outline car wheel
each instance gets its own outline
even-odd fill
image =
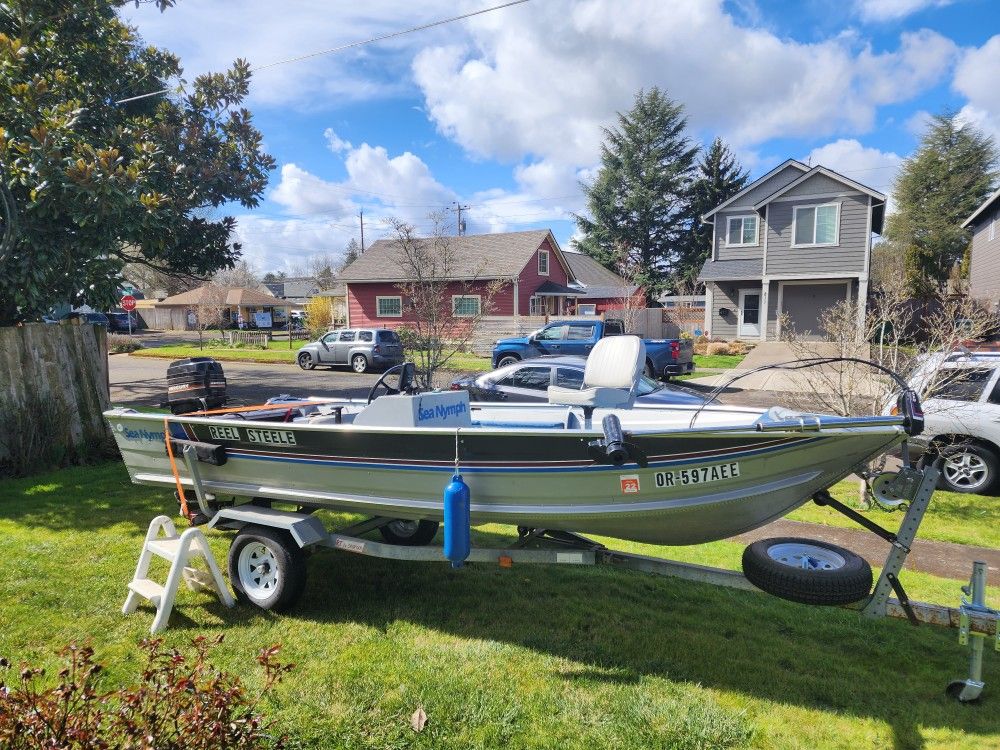
[[[515,355],[503,355],[499,360],[497,364],[498,369],[515,363],[520,361],[520,358]]]
[[[292,606],[300,595],[305,585],[306,575],[305,555],[286,531],[252,525],[243,528],[234,539],[228,554],[228,569],[231,583],[238,599],[266,610],[283,611]]]
[[[939,488],[949,491],[963,493],[984,494],[991,491],[997,484],[998,473],[1000,473],[1000,462],[994,452],[987,448],[974,444],[948,446],[940,451],[943,459],[942,471],[939,481]]]
[[[763,591],[784,599],[805,604],[824,605],[841,605],[861,600],[869,594],[873,579],[870,565],[863,558],[839,546],[816,540],[783,537],[760,540],[748,546],[744,551],[742,559],[743,571],[748,580]]]
[[[315,368],[315,363],[312,356],[309,352],[301,352],[297,358],[297,362],[301,369],[306,370],[311,370]]]
[[[423,546],[429,544],[435,536],[439,528],[439,522],[435,521],[422,520],[418,521],[401,519],[397,519],[390,522],[379,529],[382,536],[388,543],[409,546]]]
[[[357,354],[352,358],[351,363],[352,369],[357,373],[364,373],[368,368],[368,362],[366,357],[361,354]]]

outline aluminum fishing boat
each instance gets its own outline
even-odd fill
[[[118,408],[105,413],[134,483],[189,489],[193,484],[188,467],[176,457],[186,447],[196,449],[201,486],[219,503],[269,500],[291,502],[305,509],[326,508],[406,521],[441,521],[443,489],[457,470],[471,489],[471,524],[499,523],[592,534],[666,545],[687,545],[725,538],[769,523],[904,441],[915,415],[851,418],[713,405],[663,408],[632,405],[644,358],[641,340],[628,335],[603,340],[589,357],[583,390],[550,388],[548,405],[474,404],[466,391],[414,392],[409,388],[410,370],[403,366],[398,392],[373,398],[388,378],[379,380],[368,400],[276,400],[259,407],[211,410],[167,417]]]

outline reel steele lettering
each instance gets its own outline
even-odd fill
[[[694,485],[740,477],[740,466],[738,461],[722,464],[669,471],[655,472],[654,479],[657,487],[668,487]]]
[[[252,428],[243,428],[246,437],[241,437],[240,428],[229,426],[220,426],[210,425],[209,431],[212,438],[218,440],[243,441],[254,443],[273,445],[297,445],[293,431],[283,430]]]

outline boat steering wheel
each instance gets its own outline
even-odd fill
[[[367,399],[369,405],[375,398],[379,387],[383,387],[386,391],[386,395],[394,395],[411,390],[415,377],[415,365],[411,362],[406,362],[390,368],[386,370],[370,390]],[[387,380],[389,376],[398,373],[399,377],[398,387],[393,387],[388,384]]]

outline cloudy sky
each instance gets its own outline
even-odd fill
[[[428,232],[432,219],[459,201],[466,206],[469,233],[550,227],[565,247],[575,230],[569,214],[583,209],[579,183],[592,175],[598,160],[602,131],[642,87],[659,86],[686,106],[691,137],[702,144],[723,136],[755,176],[790,157],[821,163],[887,193],[900,161],[912,151],[928,114],[948,109],[1000,137],[1000,2],[988,0],[532,0],[524,4],[343,52],[265,68],[255,73],[249,105],[278,165],[261,208],[236,212],[247,259],[261,271],[289,269],[316,253],[339,254],[358,230],[358,212],[364,209],[366,242],[384,234],[384,217],[401,217]],[[162,15],[148,4],[122,10],[147,42],[179,53],[189,80],[199,73],[226,68],[237,56],[261,66],[499,4],[502,0],[369,0],[361,4],[324,0],[183,0]]]

